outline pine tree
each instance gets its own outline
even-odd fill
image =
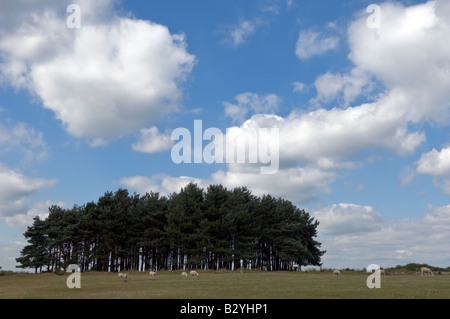
[[[36,274],[38,271],[42,272],[42,267],[48,265],[50,262],[50,258],[49,241],[46,227],[45,222],[41,220],[39,216],[33,218],[33,225],[28,227],[24,234],[24,236],[30,244],[24,247],[21,252],[21,257],[15,259],[20,264],[17,268],[34,268]]]

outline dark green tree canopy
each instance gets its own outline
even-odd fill
[[[229,190],[221,185],[211,185],[205,190],[192,183],[186,186],[178,193],[174,193],[167,197],[152,192],[144,195],[131,194],[125,189],[119,189],[115,192],[105,192],[97,201],[67,209],[57,206],[52,206],[46,219],[35,218],[24,234],[29,244],[24,247],[18,260],[21,268],[33,268],[37,271],[54,271],[66,267],[70,264],[78,264],[83,271],[90,270],[116,271],[123,270],[154,270],[165,268],[170,270],[190,268],[215,269],[224,268],[234,270],[242,264],[249,268],[266,268],[270,270],[280,270],[291,269],[293,264],[321,266],[321,258],[325,251],[320,250],[321,244],[315,240],[319,222],[287,200],[266,195],[260,197],[254,196],[245,186]]]

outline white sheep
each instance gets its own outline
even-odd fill
[[[150,278],[154,278],[156,276],[156,272],[152,271],[151,272],[150,270],[149,275]]]
[[[421,276],[425,275],[424,274],[428,276],[434,276],[433,272],[431,271],[432,270],[426,267],[421,267]]]
[[[198,277],[199,275],[196,271],[192,270],[191,272],[190,270],[190,275],[193,277]]]
[[[333,270],[333,276],[342,276],[342,273],[338,270]]]
[[[121,273],[121,271],[118,275],[118,279],[122,279],[120,280],[126,281],[128,280],[128,276],[127,273]]]
[[[183,279],[187,279],[188,277],[188,273],[183,271],[181,274],[181,276]]]

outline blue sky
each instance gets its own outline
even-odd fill
[[[94,201],[106,191],[122,187],[141,194],[151,190],[167,195],[192,181],[204,187],[212,183],[220,183],[228,187],[247,186],[257,195],[268,194],[288,199],[320,220],[319,239],[326,251],[323,266],[329,268],[362,268],[373,263],[386,267],[413,262],[449,267],[450,202],[450,149],[449,145],[450,67],[450,5],[445,1],[399,1],[395,2],[267,0],[255,1],[41,1],[39,5],[25,0],[12,2],[0,0],[0,264],[5,269],[14,269],[15,259],[26,242],[22,235],[36,214],[44,217],[50,205],[57,204],[68,207]],[[244,139],[247,127],[279,129],[279,170],[276,174],[262,175],[250,165],[173,163],[171,132],[180,126],[194,133],[194,120],[202,120],[203,130],[214,127],[226,134],[228,128]],[[80,7],[80,28],[70,28],[66,23],[74,12],[65,12],[72,2]],[[368,19],[374,14],[365,10],[371,4],[377,5],[380,25],[375,28]]]

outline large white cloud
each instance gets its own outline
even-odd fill
[[[388,150],[401,155],[414,153],[412,152],[426,140],[424,132],[412,132],[408,130],[404,117],[405,113],[394,108],[405,102],[404,95],[392,91],[391,95],[385,97],[374,103],[370,103],[344,109],[336,108],[329,110],[321,109],[309,112],[295,111],[284,118],[278,116],[258,114],[254,115],[240,126],[230,128],[226,131],[240,137],[236,140],[244,141],[249,138],[249,129],[259,130],[264,129],[278,128],[279,138],[276,142],[279,144],[279,159],[282,167],[295,167],[312,164],[324,168],[333,168],[345,166],[355,159],[362,151],[373,150]]]
[[[16,27],[13,31],[1,34],[0,47],[2,58],[0,69],[3,80],[17,87],[26,88],[41,99],[44,107],[53,111],[57,119],[61,120],[68,132],[77,137],[88,138],[92,144],[99,144],[105,139],[118,137],[123,133],[137,130],[147,123],[180,108],[182,93],[181,84],[195,64],[195,57],[187,52],[184,34],[171,34],[167,27],[156,23],[119,16],[107,10],[111,1],[104,1],[96,5],[82,1],[80,3],[82,23],[80,29],[71,29],[66,26],[66,16],[49,9],[35,13],[30,11],[30,18]]]
[[[397,90],[402,92],[406,99],[405,103],[396,107],[404,109],[407,121],[418,122],[425,120],[431,120],[442,123],[448,123],[449,117],[450,93],[448,89],[450,85],[450,44],[447,39],[450,31],[450,4],[446,1],[430,1],[426,3],[407,7],[397,3],[385,3],[380,5],[381,15],[381,23],[380,28],[368,28],[366,15],[352,23],[348,30],[348,37],[350,48],[350,60],[355,64],[355,68],[373,75],[386,86],[387,91]]]
[[[394,150],[397,154],[411,154],[426,140],[425,133],[417,128],[425,121],[433,121],[442,124],[449,124],[450,96],[450,44],[447,40],[450,32],[450,3],[443,1],[430,1],[426,3],[408,7],[395,3],[380,4],[381,16],[380,28],[369,28],[367,24],[367,15],[365,11],[348,26],[348,38],[350,51],[349,56],[354,65],[353,69],[346,74],[327,72],[316,79],[317,97],[311,100],[316,104],[342,99],[344,108],[323,109],[298,116],[305,123],[297,132],[303,131],[307,128],[317,128],[317,134],[306,136],[313,141],[310,153],[321,154],[350,155],[364,148],[382,148]],[[368,102],[354,107],[347,107],[351,102],[362,96]],[[426,160],[435,155],[431,153],[422,158],[423,165],[419,165],[418,171],[426,172]],[[384,85],[384,92],[369,92],[376,86],[375,81]],[[299,153],[292,142],[293,153]],[[340,154],[335,149],[339,144]],[[411,131],[411,127],[416,127],[416,131]],[[301,134],[292,134],[295,138]]]
[[[317,161],[323,158],[334,160],[349,160],[363,150],[390,150],[400,154],[412,153],[425,139],[425,135],[421,132],[412,132],[408,131],[402,112],[396,110],[395,106],[404,103],[404,96],[394,92],[375,103],[370,103],[344,109],[336,108],[329,110],[322,109],[306,113],[297,111],[290,114],[280,125],[280,153],[283,159],[283,155],[292,161],[305,162]]]

